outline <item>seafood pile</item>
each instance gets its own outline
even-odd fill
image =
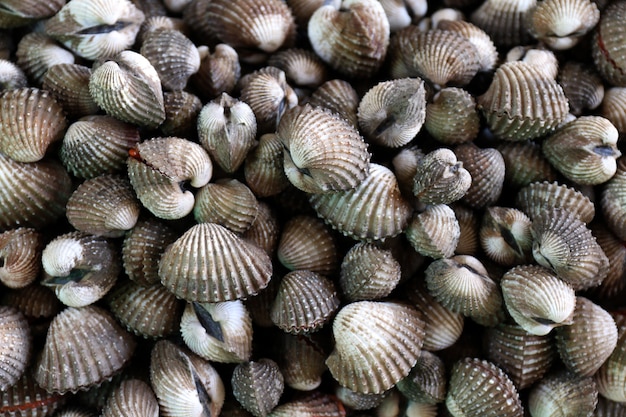
[[[626,416],[626,156],[626,0],[49,0],[0,0],[0,416],[224,417]]]

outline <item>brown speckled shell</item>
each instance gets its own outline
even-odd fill
[[[244,184],[235,179],[224,179],[210,183],[199,189],[197,194],[193,212],[195,220],[199,223],[217,223],[238,234],[243,233],[250,228],[257,216],[258,212],[258,201],[250,189]]]
[[[480,5],[470,16],[470,21],[482,29],[489,35],[496,45],[509,47],[522,44],[526,44],[532,39],[527,30],[527,16],[536,2],[536,0],[487,0]]]
[[[412,220],[405,231],[406,236],[410,243],[416,251],[424,256],[428,256],[435,259],[448,258],[454,254],[456,246],[460,237],[460,228],[454,212],[450,207],[444,204],[430,205],[421,213],[414,215]]]
[[[505,175],[505,163],[502,154],[497,150],[493,148],[486,148],[482,149],[478,147],[473,143],[466,143],[456,147],[454,152],[464,168],[468,171],[471,177],[471,184],[469,188],[461,199],[465,203],[474,208],[483,208],[496,202],[499,198],[503,188]]]
[[[0,391],[5,391],[19,380],[25,372],[26,368],[29,363],[32,346],[30,326],[24,315],[16,308],[4,306],[0,306],[0,332],[3,341],[0,347]]]
[[[527,214],[532,219],[538,216],[547,209],[558,208],[568,211],[585,223],[591,222],[595,215],[595,209],[594,205],[589,198],[577,190],[556,182],[544,182],[534,182],[523,188],[519,191],[516,197],[516,206]]]
[[[531,415],[548,415],[557,416],[561,415],[574,416],[584,416],[597,415],[593,412],[598,401],[598,390],[592,378],[577,377],[569,372],[561,371],[559,372],[553,372],[537,383],[530,391],[528,398],[528,409]]]
[[[121,382],[119,386],[114,390],[108,398],[102,413],[102,417],[130,417],[136,415],[146,417],[158,417],[159,413],[158,403],[155,395],[150,385],[143,381],[138,379],[129,379]]]
[[[476,107],[476,103],[474,97],[465,90],[454,87],[449,87],[443,89],[436,94],[431,102],[426,107],[426,118],[424,123],[424,127],[434,138],[443,143],[449,145],[457,144],[471,141],[477,136],[480,126],[480,119]]]
[[[594,35],[592,43],[592,49],[593,57],[596,67],[604,79],[615,86],[626,87],[626,46],[623,41],[626,30],[623,23],[626,18],[626,1],[615,1],[604,10],[601,15],[600,22],[597,26]]]
[[[89,91],[89,79],[91,75],[91,69],[82,65],[74,64],[59,64],[51,67],[44,75],[42,81],[42,88],[50,92],[69,116],[76,117],[81,117],[95,114],[99,111],[99,107],[92,98]]]
[[[33,228],[18,228],[0,233],[0,257],[1,261],[0,272],[0,282],[4,285],[10,288],[23,288],[34,282],[37,278],[41,270],[41,254],[43,247],[43,236]]]

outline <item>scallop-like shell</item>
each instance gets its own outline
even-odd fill
[[[622,240],[620,239],[602,223],[594,223],[591,229],[598,243],[609,260],[609,268],[607,276],[599,287],[593,288],[590,292],[596,300],[600,301],[605,305],[610,305],[610,302],[619,300],[622,296],[626,287],[626,246],[622,245]]]
[[[57,393],[48,392],[44,389],[40,387],[30,373],[26,372],[16,383],[4,390],[0,390],[0,409],[5,417],[29,417],[48,416],[53,414],[57,408],[61,406],[65,400],[63,396]]]
[[[596,185],[607,181],[615,174],[617,167],[616,159],[622,154],[617,147],[617,142],[619,135],[618,131],[609,120],[598,116],[583,116],[566,124],[553,134],[543,141],[542,149],[545,156],[554,167],[568,179],[582,185]]]
[[[321,58],[312,51],[298,48],[291,48],[273,54],[268,61],[268,65],[276,67],[284,71],[289,82],[301,87],[316,88],[328,79],[328,70]]]
[[[5,59],[0,59],[0,91],[28,87],[28,81],[25,73],[14,63]]]
[[[423,79],[415,78],[403,78],[379,83],[370,89],[360,101],[357,114],[360,130],[370,142],[384,146],[393,147],[399,147],[407,144],[418,134],[425,120],[426,96]]]
[[[576,302],[574,291],[571,287],[557,277],[550,269],[537,265],[524,265],[512,268],[504,274],[500,282],[503,297],[508,311],[518,325],[531,334],[541,336],[548,334],[555,327],[571,324]]]
[[[487,0],[478,7],[470,16],[470,21],[482,29],[489,35],[496,45],[509,47],[528,43],[532,39],[527,29],[527,16],[532,10],[536,3],[536,0]]]
[[[613,401],[619,402],[626,406],[626,390],[626,368],[624,364],[626,360],[626,327],[623,319],[616,318],[616,323],[618,327],[618,337],[615,349],[594,376],[594,379],[598,387],[599,393],[604,397]]]
[[[559,63],[557,58],[553,51],[542,48],[544,47],[522,46],[521,45],[513,48],[506,54],[506,62],[520,61],[532,66],[548,78],[553,79],[557,79]]]
[[[413,195],[412,191],[414,186],[414,180],[416,176],[418,165],[424,156],[424,152],[415,145],[404,148],[393,157],[392,161],[393,169],[397,179],[399,187],[403,195],[409,198]],[[419,206],[419,202],[415,201],[410,202],[415,206]]]
[[[460,199],[464,196],[471,186],[472,178],[469,172],[463,167],[463,163],[458,161],[455,153],[446,148],[441,148],[427,154],[418,162],[414,177],[413,190],[413,194],[421,203],[433,205],[448,204]]]
[[[181,334],[185,343],[193,352],[207,360],[223,363],[240,363],[250,359],[252,352],[252,338],[253,334],[251,318],[244,304],[239,300],[214,303],[187,303],[180,324]]]
[[[288,178],[294,186],[308,193],[325,193],[331,191],[347,190],[355,188],[364,180],[368,172],[370,155],[367,151],[367,146],[357,130],[345,120],[330,112],[317,107],[305,105],[287,112],[280,122],[276,133],[285,148],[284,157],[284,168]]]
[[[334,79],[326,82],[317,88],[311,96],[308,102],[311,105],[325,108],[333,112],[338,114],[349,122],[353,126],[357,127],[358,123],[357,112],[360,99],[358,94],[352,85],[347,81],[338,79]]]
[[[145,18],[144,14],[129,0],[75,0],[68,3],[53,17],[45,22],[45,32],[61,42],[79,56],[92,60],[112,56],[127,49],[134,44],[136,36]]]
[[[334,396],[317,391],[302,398],[293,400],[284,404],[280,405],[273,410],[267,417],[346,417],[346,411],[342,403]]]
[[[615,322],[609,313],[598,305],[583,297],[577,297],[572,324],[555,329],[555,343],[562,361],[569,370],[579,377],[588,377],[593,375],[609,357],[616,346],[618,338],[618,332]]]
[[[465,358],[455,363],[452,369],[445,402],[447,409],[454,417],[468,416],[476,416],[511,417],[523,415],[523,408],[516,388],[508,376],[497,366],[490,362],[474,358]]]
[[[121,328],[110,314],[95,305],[79,308],[68,307],[54,318],[49,328],[42,354],[37,360],[34,376],[40,386],[50,392],[74,392],[99,384],[121,369],[132,355],[136,344],[132,336]]]
[[[389,42],[390,29],[388,21],[381,3],[373,0],[342,0],[340,7],[332,4],[324,4],[313,13],[308,24],[308,34],[313,50],[319,56],[335,70],[348,77],[358,77],[362,78],[374,75],[379,69],[385,58]]]
[[[398,382],[397,387],[400,392],[408,399],[419,403],[436,404],[444,401],[446,394],[446,381],[445,366],[442,360],[433,353],[423,350],[420,355],[416,364],[407,377]]]
[[[533,236],[533,256],[538,263],[553,270],[559,278],[571,285],[574,290],[581,290],[599,285],[607,275],[609,266],[608,259],[585,224],[575,216],[567,211],[560,209],[548,209],[534,218],[531,231]]]
[[[278,363],[286,385],[294,389],[302,391],[310,391],[315,389],[322,383],[322,376],[327,369],[325,363],[326,355],[316,340],[310,335],[293,335],[282,332],[280,338]]]
[[[471,141],[477,136],[480,126],[480,119],[476,107],[476,103],[474,97],[468,92],[460,88],[452,87],[442,88],[433,98],[432,102],[427,104],[426,109],[426,116],[424,124],[424,128],[438,141],[448,145],[452,145]]]
[[[321,194],[312,194],[309,198],[310,203],[324,221],[343,234],[357,239],[372,240],[381,240],[398,235],[408,224],[412,213],[412,209],[408,202],[402,197],[394,174],[382,165],[370,164],[370,173],[361,184],[352,190]]]
[[[41,253],[43,249],[43,236],[34,229],[30,228],[17,228],[19,229],[9,230],[0,234],[0,282],[7,287],[12,288],[22,288],[27,286],[35,281],[39,275],[41,268]]]
[[[554,208],[566,210],[571,213],[585,223],[589,223],[595,215],[595,209],[594,205],[589,198],[576,189],[554,182],[545,182],[534,182],[523,188],[518,192],[515,204],[533,220],[546,210]]]
[[[602,103],[605,96],[605,90],[602,79],[593,66],[574,61],[567,61],[560,69],[558,80],[563,89],[565,94],[568,99],[570,111],[574,115],[579,116],[588,110],[594,110]],[[600,115],[607,118],[615,125],[615,121],[603,114]]]
[[[216,163],[224,170],[229,173],[236,171],[244,161],[249,151],[257,144],[256,138],[257,124],[255,114],[249,105],[230,96],[226,93],[222,93],[219,97],[204,106],[198,116],[197,123],[199,142],[208,152],[212,159]]]
[[[270,359],[263,358],[256,361],[252,361],[239,364],[234,370],[232,375],[231,382],[234,396],[243,407],[257,417],[264,417],[275,408],[279,401],[284,388],[284,380],[277,364]]]
[[[100,109],[93,99],[89,91],[89,79],[91,75],[91,69],[85,66],[74,64],[56,64],[49,68],[44,75],[42,81],[42,88],[50,92],[69,116],[76,117],[81,117],[96,114]]]
[[[2,12],[0,12],[0,28],[11,28],[23,26],[28,24],[54,15],[66,2],[66,0],[56,0],[49,2],[42,3],[36,0],[21,1],[11,0],[7,0],[3,2]]]
[[[504,63],[497,69],[489,89],[482,95],[477,98],[478,105],[486,119],[490,129],[498,138],[515,141],[537,138],[551,132],[564,121],[568,113],[568,102],[562,88],[554,79],[547,76],[534,66],[518,61]]]
[[[548,45],[550,48],[559,50],[568,49],[576,45],[584,35],[594,28],[600,19],[600,12],[596,4],[590,0],[546,0],[538,3],[528,14],[529,21],[528,26],[530,32],[534,37]]]
[[[174,137],[152,138],[139,144],[129,152],[129,157],[127,161],[129,177],[134,190],[142,204],[157,217],[167,219],[175,219],[184,217],[192,211],[195,201],[194,195],[189,191],[181,189],[179,183],[187,180],[192,187],[198,188],[207,184],[213,175],[213,165],[207,152],[198,144],[185,139]]]
[[[175,91],[171,92],[164,92],[164,106],[166,117],[165,121],[159,127],[160,131],[166,136],[174,136],[195,138],[197,130],[197,118],[202,108],[202,103],[199,97],[185,91]]]
[[[377,394],[386,391],[407,375],[417,362],[423,342],[425,324],[417,310],[406,305],[394,302],[359,301],[347,305],[339,311],[333,322],[334,350],[327,359],[326,363],[333,377],[342,385],[356,392]]]
[[[179,297],[189,301],[210,302],[218,302],[244,298],[255,294],[267,286],[272,274],[272,267],[270,259],[262,249],[245,241],[224,227],[213,223],[202,223],[192,227],[165,250],[159,263],[159,276],[164,286]]]
[[[532,141],[518,142],[503,142],[497,145],[496,149],[501,153],[505,163],[505,184],[516,188],[521,187],[525,187],[534,182],[549,181],[556,181],[557,177],[557,171],[550,164],[543,154],[540,145]]]
[[[215,182],[207,184],[199,190],[195,197],[196,199],[193,212],[195,220],[199,223],[207,222],[219,224],[238,234],[245,232],[252,224],[256,218],[258,213],[258,201],[250,189],[244,184],[234,179],[223,179]]]
[[[23,36],[19,43],[15,53],[18,66],[25,72],[27,76],[37,84],[41,83],[43,77],[50,67],[59,64],[72,64],[76,61],[74,54],[60,46],[55,40],[41,32],[32,32]]]
[[[270,206],[266,202],[258,201],[258,214],[251,226],[242,235],[242,237],[249,242],[254,244],[262,249],[272,258],[276,252],[279,240],[279,222],[276,214]]]
[[[482,224],[479,232],[481,244],[483,249],[489,258],[502,265],[510,266],[514,265],[527,263],[531,258],[530,254],[532,247],[531,221],[522,211],[512,208],[491,206],[487,208],[482,220]]]
[[[244,168],[244,173],[247,185],[255,194],[259,198],[275,195],[283,191],[291,185],[286,175],[283,165],[283,144],[274,133],[269,133],[261,136],[256,147],[249,152],[246,158]]]
[[[120,120],[149,128],[155,128],[165,120],[165,114],[163,94],[159,77],[157,72],[147,59],[138,53],[127,50],[103,61],[97,68],[93,68],[89,83],[90,94],[96,103],[108,114]]]
[[[190,77],[190,81],[196,92],[199,96],[205,100],[209,100],[214,98],[225,92],[230,95],[240,78],[241,70],[238,53],[232,47],[226,44],[219,44],[215,46],[212,54],[208,53],[201,53],[201,62],[200,67],[196,73]]]
[[[625,30],[623,23],[626,18],[626,2],[622,1],[616,1],[604,9],[601,15],[600,21],[594,34],[592,45],[592,51],[593,57],[596,67],[604,79],[615,86],[626,87],[626,55],[623,41]]]
[[[499,198],[503,188],[505,175],[505,164],[503,156],[497,149],[491,148],[486,148],[482,149],[478,147],[473,143],[465,143],[456,147],[454,151],[458,160],[462,163],[462,167],[468,171],[471,177],[471,184],[464,195],[461,200],[473,208],[482,208],[491,205],[496,202]]]
[[[366,410],[374,408],[381,404],[387,395],[386,392],[378,394],[366,394],[353,391],[345,387],[339,386],[335,389],[335,394],[340,401],[346,406],[353,410]]]
[[[461,204],[453,204],[452,206],[460,228],[460,237],[455,250],[455,254],[462,255],[475,255],[480,247],[479,234],[479,230],[480,220],[477,213],[473,210]]]
[[[498,53],[492,39],[484,30],[473,24],[464,20],[448,20],[444,18],[437,23],[436,28],[438,29],[452,31],[456,32],[467,38],[475,47],[478,54],[480,68],[479,71],[492,71],[496,65],[498,58]]]
[[[134,416],[153,417],[158,417],[159,413],[159,406],[155,395],[151,387],[144,381],[137,379],[129,379],[122,382],[112,393],[108,398],[106,403],[102,412],[102,417],[130,417]]]
[[[48,91],[32,88],[22,88],[7,91],[0,95],[0,116],[2,120],[0,124],[0,151],[14,160],[20,162],[35,162],[41,160],[52,143],[61,139],[67,125],[67,120],[64,115],[63,109]]]
[[[608,181],[602,192],[601,207],[606,223],[609,227],[621,240],[626,240],[626,230],[624,226],[626,223],[626,158],[621,158],[619,162],[617,171],[613,178]]]
[[[607,89],[601,104],[600,111],[600,115],[608,119],[617,129],[620,134],[626,133],[626,87],[613,87]]]
[[[579,377],[569,372],[561,371],[549,375],[537,383],[530,391],[528,398],[528,410],[532,416],[551,416],[560,417],[571,416],[576,417],[591,416],[598,402],[598,390],[593,380],[588,377]]]
[[[18,310],[12,307],[0,306],[0,332],[3,341],[0,350],[0,391],[5,391],[16,383],[23,375],[29,362],[32,345],[31,338],[30,326],[24,315]]]
[[[405,232],[408,240],[414,249],[419,253],[436,259],[443,258],[448,258],[453,255],[460,236],[460,228],[453,210],[448,206],[443,204],[429,206],[421,213],[414,215]]]

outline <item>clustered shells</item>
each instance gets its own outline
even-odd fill
[[[397,417],[445,415],[460,417],[625,415],[626,406],[626,163],[623,140],[626,133],[626,0],[52,0],[0,0],[0,416],[290,417]]]

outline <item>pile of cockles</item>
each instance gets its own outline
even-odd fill
[[[622,140],[626,133],[626,0],[0,0],[0,417],[44,417],[393,417],[626,416],[626,162]]]

